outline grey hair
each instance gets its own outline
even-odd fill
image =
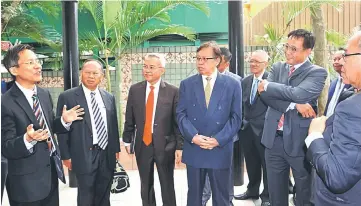
[[[150,58],[158,58],[158,60],[159,60],[162,67],[165,68],[166,64],[166,60],[164,55],[159,53],[148,53],[150,54],[146,54],[144,58],[144,60]]]
[[[257,50],[252,53],[258,53],[266,57],[266,59],[268,62],[270,58],[267,52],[263,50]]]

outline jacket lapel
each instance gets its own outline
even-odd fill
[[[15,102],[19,105],[19,107],[23,109],[26,114],[33,124],[34,126],[34,130],[36,130],[40,128],[40,126],[36,118],[30,105],[25,96],[15,83],[11,89],[12,94],[15,98]]]
[[[295,78],[301,73],[307,69],[311,66],[311,62],[307,60],[307,61],[294,71],[289,78],[288,84],[289,83],[290,83],[291,80]],[[288,70],[289,72],[289,68],[288,66]],[[287,74],[288,76],[288,73]]]
[[[84,116],[84,120],[88,127],[91,133],[92,133],[92,128],[89,108],[87,104],[86,98],[81,84],[76,90],[75,93],[77,95],[76,100],[77,104],[84,108],[84,112],[85,112]]]
[[[200,105],[200,109],[202,110],[203,113],[205,111],[207,107],[206,108],[205,96],[203,82],[202,77],[199,73],[198,75],[194,81],[194,87],[195,99],[196,97],[198,104]]]
[[[156,114],[159,114],[162,109],[162,105],[164,105],[165,99],[167,96],[166,86],[164,82],[161,79],[159,90],[157,101],[156,110],[154,119],[154,123],[158,122],[157,119],[158,115]]]
[[[212,93],[210,99],[209,106],[208,104],[208,109],[206,115],[210,116],[217,108],[218,103],[221,99],[222,98],[225,87],[226,82],[223,75],[220,75],[218,72],[217,74],[217,78],[213,87]]]
[[[251,78],[247,79],[248,83],[247,81],[245,85],[247,86],[244,88],[245,96],[245,103],[248,105],[250,105],[250,96],[252,88],[253,83],[254,75],[252,75]]]
[[[117,111],[112,111],[112,105],[111,100],[109,96],[104,90],[99,88],[99,91],[105,106],[106,110],[107,123],[107,127],[108,135],[109,135],[110,128],[109,127],[111,120],[111,112],[115,112]]]

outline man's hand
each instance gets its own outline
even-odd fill
[[[309,134],[316,132],[323,133],[325,129],[327,117],[325,116],[320,116],[322,117],[314,118],[312,121],[309,128]]]
[[[259,94],[264,91],[265,91],[265,84],[269,83],[268,82],[267,80],[262,80],[258,85],[258,92]]]
[[[310,104],[306,103],[307,104],[296,104],[296,108],[299,113],[301,113],[304,118],[314,118],[316,117],[316,113],[315,112]]]
[[[130,145],[126,146],[125,145],[125,149],[127,153],[127,154],[132,155],[130,152]]]
[[[64,165],[70,170],[72,170],[72,166],[71,159],[67,159],[69,160],[63,160],[63,165]]]
[[[193,143],[200,146],[200,147],[208,145],[207,144],[207,140],[210,138],[202,135],[195,135],[192,140]]]
[[[210,150],[214,148],[215,147],[219,146],[219,145],[218,141],[214,138],[213,137],[208,139],[207,138],[206,144],[201,146],[201,148],[205,149],[209,149]]]
[[[120,160],[120,152],[119,152],[115,154],[117,160]]]
[[[49,137],[48,130],[43,130],[41,129],[34,131],[33,124],[29,124],[31,125],[28,125],[26,135],[26,140],[29,142],[36,140],[34,141],[43,141],[48,139]]]
[[[79,105],[78,105],[69,110],[66,110],[68,106],[64,105],[62,113],[62,117],[65,123],[70,123],[74,121],[81,120],[84,118],[80,117],[80,116],[84,114],[84,109],[79,107],[81,106]]]
[[[175,162],[177,165],[181,163],[182,157],[182,150],[176,150],[175,153]]]

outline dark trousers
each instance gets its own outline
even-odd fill
[[[1,164],[1,201],[2,203],[3,193],[4,189],[7,176],[8,171],[7,167],[7,163],[6,161],[2,161]]]
[[[261,137],[256,135],[253,131],[249,125],[242,133],[243,138],[242,143],[244,153],[247,172],[249,178],[249,182],[247,188],[247,192],[252,196],[259,196],[259,191],[260,185],[263,175],[263,184],[264,188],[261,194],[260,193],[260,198],[264,201],[268,201],[269,199],[267,172],[265,157],[265,147],[261,143]]]
[[[274,148],[270,149],[266,148],[265,154],[267,170],[268,182],[269,188],[272,190],[269,190],[271,205],[284,206],[288,206],[288,185],[290,168],[291,166],[292,170],[293,176],[295,180],[297,197],[296,204],[298,206],[305,206],[312,205],[310,201],[311,193],[311,168],[308,162],[305,158],[305,156],[297,157],[292,157],[288,156],[284,150],[284,146],[282,137],[276,136],[273,147]]]
[[[11,197],[8,193],[9,197],[9,201],[11,206],[59,206],[59,195],[58,182],[58,178],[56,170],[55,165],[53,158],[52,157],[50,161],[51,163],[51,190],[48,196],[44,199],[38,201],[32,202],[16,202],[12,200],[11,201]],[[36,189],[36,185],[34,185],[34,189]],[[17,194],[12,194],[10,195],[14,196]]]
[[[176,206],[176,202],[174,185],[175,147],[175,140],[174,143],[168,143],[165,150],[163,154],[159,154],[155,155],[153,141],[148,147],[142,142],[141,148],[139,154],[136,153],[136,157],[141,183],[141,194],[142,202],[143,206],[156,206],[156,203],[154,187],[154,164],[156,164],[157,169],[161,188],[162,200],[164,206]]]
[[[93,160],[92,169],[91,173],[87,174],[76,174],[78,182],[78,193],[77,200],[78,206],[110,206],[110,192],[114,171],[109,169],[108,162],[107,154],[107,150],[102,150],[97,147],[92,150],[92,156]]]
[[[212,206],[229,206],[230,202],[229,199],[230,189],[230,185],[231,181],[230,180],[231,172],[230,168],[224,169],[215,169],[195,168],[188,165],[187,166],[188,193],[187,196],[187,206],[198,206],[202,205],[202,199],[203,191],[205,183],[206,175],[208,175],[213,196],[212,199]]]

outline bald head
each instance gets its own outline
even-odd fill
[[[253,52],[252,55],[252,56],[256,55],[254,56],[259,56],[260,58],[260,60],[267,62],[268,62],[269,58],[269,56],[267,52],[263,50],[257,50]]]

